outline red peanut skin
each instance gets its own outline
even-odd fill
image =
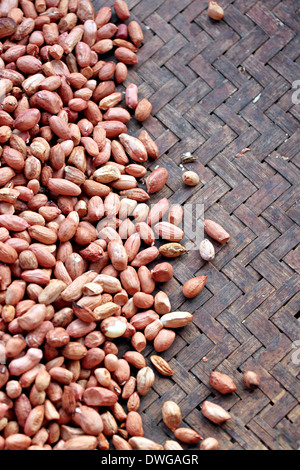
[[[5,403],[0,403],[0,419],[2,419],[5,415],[9,408]]]

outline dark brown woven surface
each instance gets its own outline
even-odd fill
[[[193,251],[174,262],[175,278],[163,287],[170,296],[173,309],[194,312],[194,322],[180,331],[172,347],[162,355],[176,371],[171,379],[157,375],[153,390],[141,401],[146,436],[162,443],[173,436],[161,420],[161,408],[164,401],[172,399],[181,405],[184,424],[197,430],[205,437],[213,436],[219,440],[222,449],[297,449],[300,443],[300,351],[299,301],[300,297],[300,168],[300,104],[293,103],[300,95],[294,94],[293,82],[300,79],[300,28],[298,0],[219,0],[226,13],[225,20],[218,23],[209,19],[206,12],[208,2],[203,0],[127,0],[133,18],[142,23],[146,42],[138,54],[139,66],[130,69],[126,84],[133,82],[138,85],[140,96],[151,100],[154,114],[143,125],[160,146],[161,160],[150,164],[152,169],[158,164],[168,168],[170,175],[167,187],[152,199],[168,197],[172,203],[205,203],[205,216],[221,223],[232,235],[230,242],[219,250],[213,263],[202,263],[198,252]],[[215,426],[201,415],[201,404],[205,399],[212,400],[230,411],[233,418],[227,425]],[[235,379],[239,391],[224,398],[210,387],[208,380],[212,369],[227,373]],[[185,188],[182,181],[181,155],[188,151],[199,159],[185,167],[199,172],[201,183],[197,188]],[[195,300],[187,301],[181,293],[181,284],[195,275],[208,275],[207,286]],[[243,386],[242,372],[249,369],[257,372],[262,380],[260,389],[250,394]],[[133,119],[128,132],[134,135],[141,127]],[[113,0],[96,0],[94,6],[112,5]],[[245,147],[252,149],[239,158],[235,156]],[[150,345],[145,352],[149,356],[152,351]]]

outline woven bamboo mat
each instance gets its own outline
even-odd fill
[[[146,42],[138,54],[140,64],[130,69],[126,84],[137,83],[141,97],[150,99],[153,105],[153,114],[143,125],[160,147],[161,158],[149,166],[151,170],[160,165],[168,168],[170,175],[167,187],[152,200],[167,196],[173,204],[204,203],[205,216],[221,223],[232,235],[230,243],[218,250],[215,260],[208,264],[200,261],[199,253],[193,250],[174,262],[175,278],[163,287],[171,299],[173,309],[189,311],[194,314],[194,321],[179,332],[171,348],[162,355],[176,372],[170,379],[157,375],[154,386],[141,403],[146,436],[162,443],[172,435],[161,420],[161,408],[164,401],[172,399],[181,405],[184,425],[195,428],[205,437],[213,436],[219,440],[222,449],[298,449],[300,442],[300,327],[299,321],[300,287],[300,128],[300,61],[300,37],[299,4],[297,0],[219,0],[226,13],[224,21],[216,22],[209,19],[206,12],[208,1],[202,0],[128,0],[132,17],[142,24]],[[206,399],[214,401],[230,411],[233,419],[223,426],[215,426],[201,415],[201,403]],[[212,370],[228,373],[238,385],[238,391],[230,396],[221,396],[209,386],[209,375]],[[181,285],[193,275],[208,275],[207,286],[195,300],[187,301],[181,293]],[[198,160],[184,167],[199,172],[201,183],[197,188],[188,188],[182,182],[181,156],[190,151]],[[262,380],[260,388],[250,394],[243,386],[242,372],[249,369],[257,372]],[[96,8],[112,4],[114,0],[98,0],[94,2]],[[140,127],[133,119],[128,132],[134,136]],[[239,157],[235,156],[245,148],[251,149]],[[153,352],[150,346],[144,352],[149,356]]]

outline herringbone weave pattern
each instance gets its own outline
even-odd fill
[[[300,95],[293,87],[300,78],[300,39],[299,2],[295,0],[219,0],[226,13],[225,20],[217,23],[209,19],[206,12],[208,1],[201,0],[127,0],[133,18],[142,24],[146,42],[138,53],[139,65],[130,69],[126,84],[133,82],[138,85],[140,97],[150,99],[153,105],[153,114],[143,125],[160,147],[161,158],[149,166],[151,170],[157,165],[168,167],[170,175],[167,187],[152,199],[168,197],[172,203],[204,203],[206,217],[218,221],[233,236],[226,246],[217,248],[216,259],[210,263],[201,262],[198,251],[192,251],[174,262],[175,278],[164,287],[170,296],[173,309],[194,312],[194,322],[181,330],[171,348],[162,355],[174,369],[175,375],[168,379],[157,374],[153,390],[141,401],[146,436],[162,443],[173,436],[161,420],[161,408],[164,401],[174,399],[181,406],[184,425],[195,428],[205,437],[216,436],[222,449],[298,449],[300,438],[300,355],[297,350],[300,346],[299,304],[300,296],[300,183]],[[215,426],[201,415],[201,404],[205,399],[212,400],[230,411],[233,419],[223,426]],[[231,375],[238,386],[238,392],[224,398],[209,386],[209,374],[214,369]],[[207,286],[195,300],[187,301],[181,293],[181,284],[195,275],[208,275]],[[181,156],[190,151],[198,160],[184,166],[199,173],[202,183],[196,188],[188,188],[182,182]],[[260,389],[250,393],[243,387],[242,372],[249,369],[257,371],[262,380]],[[133,119],[128,132],[134,136],[140,127]],[[96,8],[112,4],[113,0],[94,1]],[[239,157],[235,156],[245,148],[251,149]],[[145,352],[149,356],[152,352],[150,345]]]

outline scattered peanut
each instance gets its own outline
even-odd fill
[[[218,450],[219,448],[219,442],[214,438],[207,438],[203,440],[200,445],[200,450]]]
[[[225,15],[223,8],[216,2],[214,1],[209,1],[208,13],[209,17],[213,19],[218,21],[223,19]]]
[[[235,392],[237,388],[233,381],[228,375],[215,371],[211,373],[210,378],[210,384],[211,386],[222,394],[227,394]]]

